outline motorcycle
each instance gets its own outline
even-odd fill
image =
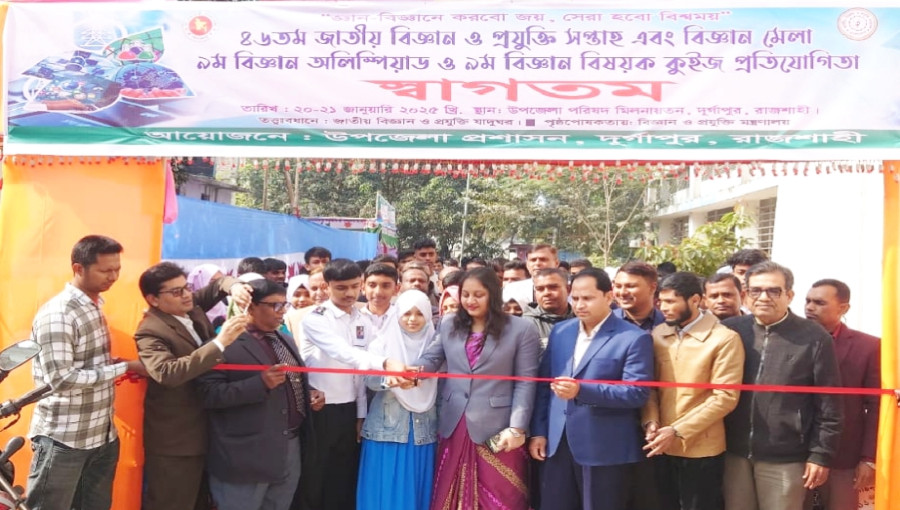
[[[15,471],[12,463],[9,459],[25,445],[25,439],[19,435],[11,438],[0,452],[0,510],[29,510],[25,503],[24,490],[20,487],[14,486]],[[4,380],[12,370],[24,364],[38,354],[41,348],[38,344],[30,340],[23,340],[7,347],[0,352],[0,383]],[[52,389],[49,385],[46,384],[29,392],[19,398],[9,400],[0,404],[0,419],[15,417],[13,421],[0,430],[5,430],[18,421],[21,409],[36,402],[48,394]]]

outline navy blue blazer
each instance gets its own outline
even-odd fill
[[[594,383],[580,385],[580,391],[574,399],[566,401],[555,396],[546,382],[538,385],[532,429],[532,436],[542,436],[548,438],[547,457],[555,455],[565,431],[574,460],[583,466],[609,466],[636,462],[646,458],[641,450],[644,436],[640,423],[640,411],[648,398],[651,388]],[[653,343],[650,334],[611,313],[593,339],[577,367],[573,367],[573,354],[580,327],[580,320],[576,318],[558,323],[551,332],[546,350],[539,366],[539,377],[567,376],[585,380],[651,381],[654,375]]]

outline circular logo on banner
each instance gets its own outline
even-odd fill
[[[197,39],[205,39],[213,29],[213,22],[208,16],[202,15],[198,15],[191,18],[186,26],[186,30],[190,37]]]
[[[877,17],[869,10],[862,8],[852,8],[842,13],[838,19],[838,29],[846,38],[856,41],[862,41],[872,36],[877,29],[878,24]]]

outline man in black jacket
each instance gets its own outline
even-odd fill
[[[283,286],[265,279],[251,281],[252,299],[246,313],[249,317],[246,331],[223,351],[224,363],[269,366],[266,371],[210,371],[196,379],[202,400],[209,414],[209,453],[207,457],[211,492],[218,510],[289,510],[301,473],[301,440],[304,448],[310,448],[312,391],[305,373],[284,371],[286,367],[304,367],[292,337],[279,332],[287,305],[286,290]]]
[[[559,322],[574,317],[572,309],[568,302],[569,287],[567,273],[561,268],[544,268],[538,270],[533,276],[535,299],[523,312],[522,317],[531,320],[538,328],[541,339],[541,353],[547,348],[547,340],[553,327]]]
[[[836,395],[746,391],[742,393],[737,407],[726,419],[727,450],[724,479],[725,507],[729,510],[794,510],[802,507],[806,491],[821,486],[828,478],[830,464],[836,452],[842,425],[841,404]],[[752,314],[728,319],[722,323],[740,333],[745,349],[744,383],[768,385],[840,386],[840,378],[832,337],[817,323],[790,313],[789,305],[793,296],[793,275],[789,268],[767,261],[752,266],[746,274],[748,301]]]

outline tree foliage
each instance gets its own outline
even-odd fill
[[[456,179],[419,175],[396,175],[378,172],[354,173],[332,169],[328,171],[295,173],[294,169],[286,169],[281,165],[271,161],[268,171],[248,165],[238,170],[238,184],[250,192],[237,197],[237,205],[263,210],[265,189],[265,209],[286,214],[298,213],[300,217],[355,217],[374,218],[376,194],[380,192],[383,197],[395,206],[401,246],[410,246],[421,237],[433,237],[438,243],[440,252],[447,256],[459,239],[462,217],[462,198],[465,182]],[[298,191],[295,211],[292,204],[288,182],[292,185],[296,178]]]
[[[176,190],[180,192],[189,179],[189,173],[187,170],[187,162],[181,158],[171,158],[169,161],[173,174],[173,179],[175,183]]]
[[[730,255],[748,245],[749,240],[738,235],[738,230],[748,227],[753,220],[745,214],[737,212],[726,213],[719,221],[707,223],[697,228],[694,234],[675,245],[667,244],[642,247],[638,252],[637,257],[653,264],[669,261],[673,262],[679,270],[690,271],[702,276],[708,276],[724,265]]]
[[[584,254],[609,265],[628,260],[632,250],[627,246],[631,239],[642,236],[650,205],[645,202],[647,182],[625,176],[611,175],[593,182],[571,181],[567,179],[515,179],[510,177],[470,179],[466,237],[464,253],[491,257],[503,254],[503,246],[509,243],[553,243],[561,249]],[[466,180],[417,174],[394,174],[389,171],[353,173],[346,171],[294,172],[271,160],[267,172],[249,165],[238,171],[238,184],[250,191],[237,200],[240,206],[263,208],[263,183],[266,178],[266,210],[294,214],[290,192],[296,177],[300,196],[295,205],[301,217],[329,216],[374,217],[376,193],[380,193],[397,208],[398,232],[402,248],[423,237],[434,237],[443,256],[457,255],[460,245],[465,200]]]
[[[650,209],[644,198],[647,185],[643,181],[603,179],[588,183],[567,180],[519,180],[501,177],[482,184],[478,194],[473,198],[480,213],[477,217],[487,235],[500,240],[551,243],[563,250],[595,256],[604,266],[627,260],[630,254],[628,243],[630,239],[641,236]]]

